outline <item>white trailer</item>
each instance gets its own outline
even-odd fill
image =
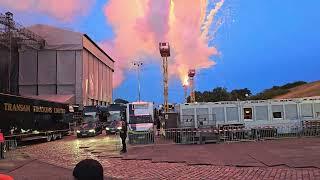
[[[311,97],[307,98],[288,99],[270,100],[260,100],[240,101],[199,103],[188,103],[177,105],[176,110],[180,115],[179,128],[197,128],[216,127],[220,125],[244,124],[248,128],[253,128],[271,126],[275,127],[286,126],[300,126],[305,121],[320,120],[320,97]]]

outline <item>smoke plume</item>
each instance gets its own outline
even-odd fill
[[[174,75],[178,76],[183,84],[186,82],[189,69],[200,69],[212,67],[216,63],[209,58],[214,55],[218,55],[218,50],[214,47],[209,47],[208,42],[210,38],[210,29],[215,19],[216,15],[224,4],[224,0],[216,1],[214,9],[208,9],[209,2],[205,0],[120,0],[109,0],[104,9],[107,20],[112,26],[116,36],[112,42],[103,42],[102,45],[116,60],[116,67],[114,83],[114,87],[118,87],[124,79],[124,73],[130,66],[130,62],[137,59],[147,61],[150,59],[157,59],[161,62],[158,46],[158,42],[169,42],[171,47],[171,52],[169,72],[171,76]]]

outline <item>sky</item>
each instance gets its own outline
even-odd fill
[[[168,40],[171,45],[172,55],[169,59],[169,102],[183,102],[183,90],[182,85],[188,68],[196,68],[195,88],[199,91],[210,90],[218,86],[224,87],[229,90],[241,88],[248,88],[256,93],[273,86],[300,80],[310,82],[320,80],[319,72],[320,62],[320,14],[318,9],[320,1],[316,0],[309,0],[305,2],[294,0],[209,0],[204,4],[205,0],[109,0],[69,0],[61,10],[54,0],[44,0],[45,4],[38,3],[39,0],[0,0],[0,12],[13,11],[17,21],[26,26],[34,24],[47,24],[85,33],[101,45],[106,52],[116,61],[114,92],[113,97],[136,101],[138,97],[137,73],[131,62],[139,60],[144,62],[141,71],[141,100],[159,103],[163,101],[161,58],[157,48],[159,41]]]

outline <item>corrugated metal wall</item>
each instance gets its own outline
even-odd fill
[[[42,51],[38,51],[38,94],[36,95],[41,95],[56,94],[57,92],[57,62],[56,51],[44,50]],[[27,59],[23,58],[24,61],[27,61]]]
[[[82,71],[76,71],[77,62],[81,63],[82,59],[80,55],[80,51],[41,50],[39,51],[30,49],[20,52],[19,75],[19,91],[21,95],[75,95],[77,99],[72,103],[78,104],[82,102],[82,98],[81,91],[78,90],[78,92],[76,96],[76,81],[79,83],[78,77],[81,75]],[[81,88],[81,80],[80,82],[80,86]]]
[[[106,103],[110,103],[112,100],[112,69],[105,64],[96,57],[91,53],[88,50],[84,49],[83,52],[83,87],[82,85],[83,91],[83,104],[86,105],[105,105]]]
[[[18,78],[19,62],[18,46],[15,39],[12,39],[11,58],[10,57],[10,50],[4,46],[0,46],[0,92],[14,94],[18,95],[18,82],[19,76]],[[10,85],[9,83],[9,79],[10,77]],[[10,76],[9,77],[9,72],[10,72]]]
[[[74,104],[85,105],[105,105],[112,101],[112,80],[113,66],[109,66],[114,64],[105,54],[101,53],[95,45],[90,42],[87,42],[86,46],[91,48],[89,52],[87,49],[73,50],[42,50],[38,51],[31,49],[27,49],[20,52],[19,56],[20,60],[19,69],[19,91],[21,95],[72,95],[74,96]],[[99,59],[94,55],[99,53],[99,57],[103,58],[104,60]],[[106,63],[107,59],[111,62]],[[91,50],[95,51],[93,54]]]
[[[37,91],[38,87],[37,88],[38,80],[38,54],[36,50],[29,49],[27,50],[21,51],[19,54],[19,93],[23,95],[37,95]]]
[[[9,53],[9,49],[8,49],[4,47],[0,46],[0,77],[0,92],[7,92],[8,90],[8,65]]]

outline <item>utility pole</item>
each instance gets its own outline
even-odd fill
[[[134,61],[133,64],[136,68],[137,66],[137,71],[138,85],[138,100],[140,103],[141,99],[141,90],[140,75],[140,71],[143,64],[143,62],[141,61]]]
[[[165,113],[169,111],[168,102],[168,59],[166,58],[170,57],[170,47],[168,42],[163,42],[165,43],[159,43],[159,48],[161,56],[163,59],[163,77],[164,93],[163,91],[164,99],[164,111]]]

